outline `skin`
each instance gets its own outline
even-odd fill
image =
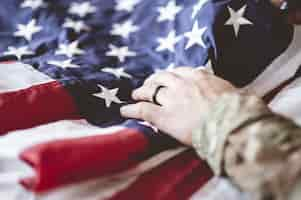
[[[121,114],[125,117],[139,119],[147,121],[184,144],[191,146],[192,144],[191,138],[192,132],[195,129],[199,126],[204,115],[209,112],[211,106],[219,97],[221,95],[228,92],[235,92],[238,90],[228,82],[202,70],[198,70],[188,67],[182,68],[178,68],[170,72],[163,72],[155,74],[145,81],[144,85],[133,92],[132,97],[139,102],[138,103],[122,107],[121,110]],[[157,99],[161,106],[152,103],[152,96],[159,85],[167,86],[165,88],[161,89],[157,95]]]
[[[188,67],[182,67],[169,72],[162,72],[153,75],[145,81],[144,85],[133,92],[132,96],[138,103],[122,107],[120,111],[122,116],[129,118],[133,118],[148,121],[160,130],[173,137],[184,144],[191,146],[192,144],[191,137],[192,133],[200,124],[205,115],[209,112],[211,107],[218,98],[225,93],[238,92],[238,89],[228,82],[203,70],[198,70]],[[301,9],[289,13],[288,18],[288,23],[301,24]],[[158,92],[157,99],[161,106],[152,103],[152,97],[157,87],[162,86],[166,86]],[[279,7],[282,0],[271,0],[274,5]]]

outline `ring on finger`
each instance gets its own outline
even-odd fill
[[[152,97],[152,102],[157,105],[162,106],[160,102],[158,102],[158,95],[161,89],[165,88],[165,86],[161,85],[159,85],[156,89]]]

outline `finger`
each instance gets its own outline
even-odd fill
[[[164,86],[169,87],[173,87],[181,82],[181,77],[180,77],[174,73],[170,72],[161,72],[153,75],[145,81],[144,85],[152,84],[155,83]]]
[[[171,93],[170,88],[164,87],[160,87],[159,85],[155,87],[155,85],[151,85],[151,86],[146,85],[134,91],[132,95],[133,99],[137,101],[146,101],[150,102],[155,103],[153,98],[156,98],[156,101],[162,106],[166,105],[173,97]],[[156,97],[153,96],[156,95]],[[158,89],[159,87],[159,91]]]
[[[158,102],[161,106],[165,106],[172,101],[173,101],[174,96],[172,94],[170,88],[165,87],[161,87],[157,93],[155,99],[156,97],[157,104]]]
[[[137,89],[132,93],[132,97],[134,100],[147,101],[151,102],[153,101],[153,97],[157,89],[161,86],[167,87],[164,89],[162,87],[159,92],[160,94],[158,98],[157,97],[158,102],[160,98],[161,105],[168,97],[164,94],[168,93],[166,92],[166,88],[170,89],[172,88],[176,88],[178,86],[183,84],[181,78],[180,78],[176,75],[174,73],[166,72],[161,72],[151,76],[151,77],[146,80],[143,86]],[[163,93],[161,90],[164,90]]]
[[[154,82],[150,84],[146,84],[139,88],[133,91],[132,96],[133,99],[139,101],[147,101],[152,102],[153,95],[154,95],[158,87],[160,87],[160,85]]]
[[[120,111],[122,116],[124,117],[138,119],[142,120],[147,121],[155,125],[157,125],[159,121],[159,117],[158,117],[162,111],[161,107],[151,103],[143,102],[138,102],[140,103],[125,106],[121,107]]]

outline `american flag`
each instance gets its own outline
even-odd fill
[[[182,150],[177,142],[163,134],[149,123],[120,117],[119,106],[134,102],[130,96],[132,90],[142,85],[144,80],[153,73],[182,66],[187,66],[206,69],[230,81],[237,86],[253,91],[262,96],[295,75],[301,63],[301,57],[296,50],[301,49],[301,29],[285,23],[280,11],[272,6],[268,1],[243,0],[61,0],[1,0],[0,5],[0,104],[0,186],[6,195],[8,190],[15,190],[18,181],[29,192],[25,193],[44,199],[77,199],[188,199],[207,182],[212,175],[206,164],[200,160],[192,150]],[[69,190],[70,196],[58,197],[61,191]],[[25,199],[23,191],[19,188],[19,194]],[[22,199],[13,195],[9,199]]]

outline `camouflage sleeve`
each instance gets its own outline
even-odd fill
[[[200,128],[193,133],[193,144],[200,157],[206,160],[213,170],[216,175],[223,175],[227,177],[237,186],[244,191],[252,193],[255,199],[274,199],[278,200],[287,199],[301,199],[298,193],[301,183],[300,179],[301,171],[301,129],[292,121],[286,118],[277,115],[271,112],[261,99],[254,96],[243,95],[239,94],[225,94],[212,106],[212,110],[206,117]]]

